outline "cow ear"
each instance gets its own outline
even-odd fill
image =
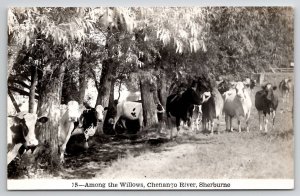
[[[277,88],[277,86],[273,86],[273,90],[276,90]]]
[[[48,121],[48,117],[42,116],[43,117],[39,117],[37,120],[37,122],[44,123],[46,123]]]

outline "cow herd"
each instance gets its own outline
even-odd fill
[[[249,133],[249,122],[252,106],[254,105],[258,112],[260,130],[268,131],[268,115],[272,115],[272,128],[274,128],[276,110],[278,106],[278,95],[274,91],[278,88],[270,83],[263,85],[261,90],[257,91],[255,95],[255,102],[253,105],[251,98],[252,89],[256,86],[256,81],[248,78],[243,81],[233,82],[223,81],[209,81],[204,85],[199,81],[181,93],[173,94],[167,98],[166,110],[171,138],[172,138],[172,131],[175,123],[178,132],[180,129],[181,121],[189,126],[191,124],[193,129],[199,130],[199,122],[202,121],[202,130],[207,130],[212,134],[214,134],[214,125],[216,120],[218,124],[217,131],[219,131],[220,117],[225,115],[226,131],[231,132],[233,131],[232,120],[236,117],[238,124],[238,132],[242,131],[241,121],[244,120],[246,124],[245,130]],[[282,94],[283,99],[283,103],[287,103],[292,89],[291,79],[284,79],[279,83],[279,88]],[[203,119],[199,119],[201,115]]]
[[[232,121],[235,117],[238,122],[238,131],[242,132],[241,121],[244,119],[246,123],[246,131],[249,131],[249,119],[252,106],[251,96],[251,92],[255,84],[254,80],[247,79],[237,82],[217,82],[211,79],[198,78],[197,80],[193,81],[189,87],[167,97],[166,104],[166,108],[159,104],[156,108],[160,124],[163,123],[163,113],[165,113],[167,126],[170,131],[170,138],[173,138],[173,131],[174,125],[179,132],[182,122],[195,129],[199,130],[199,122],[202,121],[202,130],[208,130],[212,135],[214,132],[216,120],[218,124],[217,131],[219,130],[220,118],[225,114],[226,128],[227,131],[233,131]],[[71,101],[66,105],[62,105],[59,109],[60,116],[59,121],[58,137],[60,153],[60,160],[63,164],[66,148],[69,140],[72,135],[83,134],[85,139],[84,147],[88,149],[88,139],[96,133],[100,126],[104,128],[103,124],[110,124],[115,133],[119,122],[126,129],[126,120],[138,121],[139,130],[143,130],[143,112],[142,103],[138,101],[125,101],[118,103],[116,101],[112,118],[109,114],[111,108],[104,107],[99,104],[95,107],[79,105],[77,101]],[[39,143],[37,130],[41,130],[37,126],[49,120],[47,116],[37,116],[37,114],[25,112],[21,112],[13,116],[9,116],[8,123],[8,144],[7,165],[19,154],[21,154],[25,151],[36,147]],[[272,115],[272,125],[274,126],[276,110],[278,106],[278,96],[274,92],[277,88],[270,83],[266,83],[255,95],[255,106],[259,115],[259,124],[260,130],[268,131],[267,127],[268,121],[267,115]],[[291,79],[283,79],[278,86],[281,92],[285,104],[287,102],[292,89]],[[106,118],[103,117],[106,110]]]

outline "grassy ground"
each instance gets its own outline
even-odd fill
[[[196,134],[192,131],[182,129],[175,141],[164,144],[155,150],[151,149],[146,149],[137,157],[130,150],[126,156],[118,159],[95,176],[95,178],[160,178],[164,179],[171,178],[225,178],[290,178],[294,178],[294,137],[291,105],[287,110],[289,111],[283,111],[284,107],[281,101],[278,110],[274,129],[269,129],[269,133],[260,132],[259,129],[257,111],[253,105],[250,126],[250,133],[244,132],[240,133],[236,132],[231,133],[225,132],[225,124],[224,119],[221,120],[220,133],[212,136],[202,133]],[[255,92],[260,88],[258,86],[252,94],[253,102]],[[233,124],[237,129],[237,122]]]

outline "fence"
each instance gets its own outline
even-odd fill
[[[255,79],[258,83],[259,84],[264,84],[264,82],[269,82],[275,84],[279,82],[280,81],[285,78],[289,78],[293,80],[294,78],[294,69],[292,68],[272,68],[275,69],[271,72],[253,73],[252,75],[252,79]],[[276,73],[275,71],[276,69]]]

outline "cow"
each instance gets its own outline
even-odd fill
[[[260,131],[262,131],[261,118],[262,117],[263,117],[264,127],[265,132],[267,132],[268,131],[267,126],[268,123],[267,114],[272,115],[272,118],[273,124],[272,128],[274,128],[276,110],[278,106],[278,96],[273,92],[278,88],[270,83],[268,83],[262,87],[262,90],[258,91],[255,96],[255,106],[258,111],[259,119],[259,123]]]
[[[283,104],[283,106],[288,106],[289,104],[289,99],[290,93],[292,89],[292,83],[291,79],[286,78],[282,80],[279,85],[279,89],[281,93]]]
[[[189,112],[190,108],[194,105],[200,105],[200,101],[199,92],[196,92],[196,88],[197,87],[193,86],[187,89],[181,94],[173,94],[168,96],[167,99],[166,106],[166,110],[168,121],[169,127],[171,123],[171,117],[175,117],[176,121],[177,133],[180,129],[180,123],[181,119],[184,122],[188,122],[189,118]],[[170,137],[172,140],[172,127],[170,130]]]
[[[140,130],[144,129],[143,128],[143,112],[142,103],[138,102],[128,101],[124,101],[117,104],[117,112],[115,118],[114,116],[113,125],[113,130],[116,130],[116,125],[118,121],[120,118],[130,120],[138,120],[139,122]],[[123,121],[122,120],[124,128],[126,128],[125,122]]]
[[[211,135],[213,135],[214,127],[214,119],[218,119],[218,121],[219,121],[221,116],[223,112],[224,101],[222,96],[217,88],[216,87],[211,90],[213,91],[204,92],[202,96],[201,95],[202,111],[202,120],[203,130],[206,130],[206,125],[207,123],[210,124],[209,128],[210,126]],[[218,124],[217,132],[219,129],[219,122]]]
[[[202,107],[202,105],[192,105],[189,110],[189,119],[190,117],[189,123],[192,128],[192,130],[200,131],[198,130],[200,130],[199,125],[201,121]]]
[[[30,149],[36,147],[39,143],[37,139],[36,129],[35,128],[38,123],[44,123],[48,121],[48,117],[44,116],[45,115],[38,117],[36,113],[20,112],[15,115],[8,116],[13,118],[12,121],[8,121],[8,127],[9,129],[7,135],[8,133],[8,145],[7,164],[8,164],[18,155],[19,151],[19,149],[23,146],[25,150]]]
[[[217,85],[218,91],[222,94],[227,91],[231,88],[231,86],[230,82],[226,80],[221,80],[223,81],[217,81]]]
[[[223,112],[225,113],[226,129],[232,132],[233,131],[232,124],[232,118],[236,117],[238,121],[238,131],[241,132],[241,117],[244,117],[246,122],[246,129],[248,133],[249,131],[249,120],[251,111],[252,103],[250,96],[250,88],[246,87],[243,82],[236,82],[235,87],[224,93],[224,105]]]
[[[246,78],[243,83],[244,83],[244,85],[250,88],[251,91],[251,93],[253,89],[256,85],[256,80],[250,79],[251,78]]]
[[[84,134],[85,138],[85,142],[84,147],[88,149],[88,138],[94,135],[97,129],[98,123],[103,121],[103,116],[104,108],[100,105],[98,105],[94,108],[80,109],[78,102],[74,101],[70,101],[67,106],[67,110],[63,112],[60,120],[59,131],[60,160],[64,164],[64,156],[66,149],[67,144],[71,136],[79,134]]]

